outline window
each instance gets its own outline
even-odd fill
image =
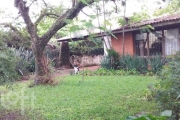
[[[162,54],[162,31],[154,31],[156,32],[149,33],[149,55],[152,56],[158,54]]]
[[[147,56],[152,55],[150,56],[157,54],[162,54],[162,32],[160,31],[154,31],[156,32],[148,33],[136,34],[136,40],[135,38],[136,46],[136,54],[140,56]]]
[[[136,44],[136,54],[140,56],[146,56],[147,54],[147,33],[143,33],[141,34],[136,34],[135,38],[136,42],[135,40]]]
[[[175,52],[180,50],[179,47],[179,29],[171,29],[169,30],[164,30],[165,40],[165,55],[171,55],[177,53]]]
[[[171,55],[177,53],[175,52],[180,50],[179,33],[179,29],[168,29],[170,30],[154,31],[156,32],[146,33],[136,34],[135,37],[135,43],[136,55],[141,56],[152,56],[157,54],[166,55]],[[163,46],[163,41],[164,43],[164,47]],[[163,37],[163,33],[164,31],[164,35]],[[163,39],[164,37],[164,41]],[[163,51],[163,47],[164,49]]]

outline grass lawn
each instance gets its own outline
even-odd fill
[[[148,84],[157,82],[154,77],[140,76],[97,76],[85,77],[85,82],[80,82],[82,76],[68,76],[56,86],[38,86],[30,88],[27,87],[29,83],[19,83],[14,85],[14,89],[12,92],[9,90],[1,96],[0,115],[1,120],[5,114],[11,111],[15,114],[18,112],[21,112],[25,114],[25,116],[20,116],[14,117],[19,120],[22,119],[32,119],[60,120],[85,120],[89,119],[100,120],[123,120],[127,116],[136,114],[142,112],[153,113],[157,111],[155,102],[151,101],[150,102],[145,98],[146,90]],[[0,87],[0,91],[5,91],[4,87]]]

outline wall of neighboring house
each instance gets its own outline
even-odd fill
[[[128,32],[126,33],[125,33],[124,48],[124,52],[125,54],[134,55],[135,52],[134,51],[133,35],[133,33],[132,32]],[[122,54],[122,33],[119,33],[114,35],[118,38],[117,39],[113,37],[111,37],[111,40],[112,46],[116,52],[117,51],[121,56]]]

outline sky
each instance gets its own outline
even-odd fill
[[[0,19],[0,23],[3,22],[8,22],[12,21],[11,17],[17,17],[18,15],[18,11],[14,6],[14,0],[1,0],[0,9],[1,10],[5,11],[6,13],[10,13],[6,16],[1,16]],[[127,0],[126,15],[126,16],[130,16],[134,13],[132,12],[140,12],[141,8],[141,6],[144,4],[141,2],[137,2],[137,0]],[[147,4],[149,8],[147,9],[154,10],[156,8],[157,8],[164,5],[161,1],[163,0],[143,0],[148,2],[147,3]],[[48,1],[52,4],[55,5],[59,4],[59,1],[61,0],[45,0]],[[121,16],[123,16],[123,12],[119,13],[113,13],[112,15],[114,18]],[[107,9],[109,8],[110,9],[111,7],[115,7],[115,6],[112,2],[105,6],[108,6]],[[84,14],[80,13],[80,17],[78,18],[82,19],[87,18]],[[162,3],[161,4],[157,4],[157,1],[158,1]],[[95,24],[98,22],[96,21],[92,22]],[[115,19],[114,19],[113,24],[115,21]],[[67,0],[66,1],[67,3]]]

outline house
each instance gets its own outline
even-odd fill
[[[124,48],[125,48],[124,52],[127,54],[133,55],[144,56],[151,56],[157,54],[157,53],[163,55],[170,55],[175,54],[175,52],[180,50],[180,13],[179,15],[175,15],[165,16],[154,19],[144,21],[124,26],[125,34]],[[120,54],[122,54],[122,34],[123,28],[121,27],[119,28],[112,31],[112,32],[117,38],[118,39],[111,37],[111,42],[112,46],[116,52],[117,51]],[[150,31],[152,32],[142,32],[142,30],[146,28],[147,25],[150,25],[155,29]]]
[[[124,26],[125,35],[124,44],[124,52],[125,54],[142,56],[152,56],[158,53],[164,56],[169,55],[175,54],[175,52],[180,50],[180,14],[178,15],[173,15],[165,16],[154,19],[146,20],[141,22],[133,23]],[[123,27],[119,27],[119,28],[112,30],[112,32],[116,37],[110,36],[112,35],[106,36],[104,38],[104,46],[105,52],[106,54],[106,49],[108,49],[111,47],[121,55],[122,55],[123,51],[122,40],[123,31]],[[63,39],[57,40],[60,42],[64,40],[65,41],[69,41],[69,37],[68,39]],[[80,38],[86,39],[89,36],[87,35],[86,35]],[[75,38],[71,38],[71,40],[78,40],[78,37],[73,37]],[[97,37],[101,37],[101,33],[97,33]],[[148,29],[148,27],[152,27],[155,29]]]

